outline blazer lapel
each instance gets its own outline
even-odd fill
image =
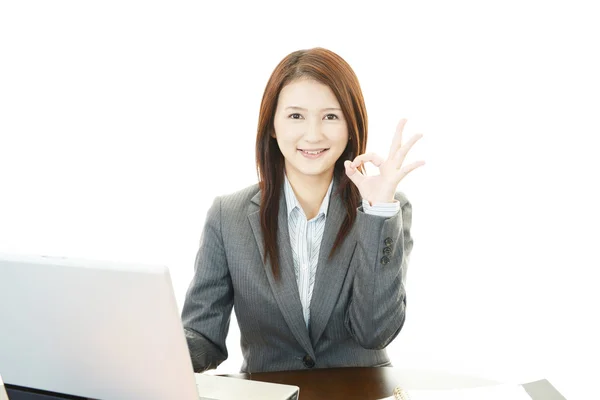
[[[286,322],[297,340],[311,357],[315,358],[314,350],[311,343],[308,330],[305,324],[294,269],[292,252],[290,242],[287,215],[287,207],[282,189],[280,195],[278,221],[278,227],[277,244],[279,249],[280,271],[279,280],[275,281],[270,260],[263,264],[270,286]],[[261,195],[260,190],[252,199],[252,204],[248,217],[260,252],[261,260],[264,260],[263,236],[260,224],[260,201]]]
[[[310,307],[310,337],[313,344],[317,343],[322,334],[334,308],[349,268],[349,264],[357,242],[350,233],[336,251],[332,259],[328,260],[329,255],[346,214],[345,208],[342,199],[335,192],[340,182],[336,179],[333,186],[321,245],[320,248],[318,264]]]

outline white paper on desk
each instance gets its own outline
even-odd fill
[[[497,385],[472,388],[433,390],[405,390],[409,396],[407,400],[531,400],[530,396],[521,385],[507,384]],[[394,395],[380,400],[395,400]]]

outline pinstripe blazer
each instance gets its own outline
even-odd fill
[[[339,182],[335,178],[319,256],[314,288],[310,306],[310,319],[308,329],[305,323],[295,277],[287,223],[286,204],[282,187],[278,219],[279,226],[277,239],[280,255],[280,279],[274,280],[270,262],[263,263],[263,238],[260,225],[260,205],[261,193],[257,184],[232,194],[216,198],[208,211],[195,263],[195,273],[187,292],[182,314],[184,328],[195,372],[199,372],[216,367],[227,358],[226,340],[232,307],[234,308],[241,333],[241,346],[244,360],[240,372],[256,372],[338,367],[391,365],[385,348],[399,333],[404,323],[406,302],[405,279],[408,260],[413,243],[410,233],[411,205],[401,192],[394,197],[400,201],[401,212],[390,218],[368,215],[359,206],[354,226],[330,261],[328,257],[345,215],[343,199],[335,193]]]

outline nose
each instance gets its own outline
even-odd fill
[[[307,129],[303,138],[308,142],[317,142],[322,139],[321,122],[318,118],[307,121]]]

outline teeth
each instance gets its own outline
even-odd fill
[[[314,151],[309,151],[303,150],[303,152],[308,154],[315,155],[320,153],[326,150]]]

